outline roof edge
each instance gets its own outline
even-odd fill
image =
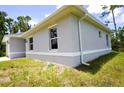
[[[59,13],[63,10],[69,7],[75,7],[81,10],[85,13],[87,14],[90,19],[91,20],[92,20],[98,24],[96,25],[98,25],[105,29],[109,32],[113,31],[99,20],[97,19],[93,16],[91,16],[93,15],[89,13],[83,6],[77,5],[65,5],[63,6],[57,10],[52,13],[51,15],[44,19],[35,26],[26,32],[22,33],[24,34],[19,35],[24,38],[24,37],[28,36],[28,34],[34,31],[34,28],[36,31],[37,27],[39,27],[41,25],[45,22],[49,20],[53,17]]]

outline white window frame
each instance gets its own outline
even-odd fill
[[[57,52],[58,50],[58,33],[57,33],[57,37],[51,38],[51,34],[50,31],[51,29],[55,29],[56,28],[57,29],[57,25],[55,23],[55,25],[48,27],[49,33],[49,50],[52,52]],[[57,39],[57,49],[52,49],[52,46],[51,41],[55,39]],[[55,31],[57,32],[57,30]]]

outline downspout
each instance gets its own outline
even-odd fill
[[[88,15],[86,13],[84,16],[80,18],[78,22],[79,22],[78,25],[79,37],[79,42],[80,50],[81,60],[81,64],[83,64],[89,66],[90,64],[84,62],[83,59],[83,52],[82,39],[81,26],[81,21],[85,19]]]

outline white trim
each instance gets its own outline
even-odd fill
[[[9,55],[20,54],[25,54],[25,52],[10,52]]]
[[[83,55],[90,54],[98,52],[101,52],[111,50],[111,48],[107,48],[105,49],[101,49],[93,50],[85,51],[84,50]]]
[[[60,52],[62,53],[57,52],[53,53],[55,52],[26,52],[26,54],[33,54],[42,55],[55,56],[66,56],[71,57],[80,56],[81,55],[80,51],[78,52]],[[93,53],[107,51],[112,49],[110,48],[106,48],[108,49],[99,49],[95,50],[85,51],[84,50],[83,55],[92,54]]]
[[[13,59],[11,58],[17,58],[24,57],[25,53],[26,52],[12,52],[8,53],[9,58]]]
[[[65,53],[67,52],[62,53],[54,52],[56,53],[52,52],[26,52],[26,54],[34,54],[43,55],[56,56],[79,56],[80,54],[80,52],[69,52]]]
[[[62,53],[54,52],[37,52],[29,51],[31,52],[26,52],[26,54],[35,54],[42,55],[55,56],[66,56],[71,57],[80,56],[81,55],[79,50],[79,52],[60,52]],[[100,52],[111,50],[111,48],[106,48],[108,49],[100,49],[87,51],[84,51],[83,54],[84,55],[95,53]],[[9,55],[23,54],[25,54],[25,52],[10,52]]]

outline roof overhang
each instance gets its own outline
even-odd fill
[[[21,35],[17,35],[13,34],[14,35],[5,35],[2,40],[2,43],[6,43],[10,38],[22,38],[22,36]]]
[[[89,14],[87,10],[81,6],[77,5],[66,5],[57,10],[49,16],[39,23],[34,27],[29,30],[21,35],[21,37],[26,38],[26,37],[31,35],[38,31],[40,29],[44,28],[44,27],[53,25],[53,24],[62,18],[67,15],[72,14],[77,15],[75,16],[79,17],[79,19],[85,15],[86,13],[88,15],[86,19],[85,20],[95,25],[101,29],[105,30],[106,31],[111,32],[111,30],[101,22],[94,17],[90,14]]]

